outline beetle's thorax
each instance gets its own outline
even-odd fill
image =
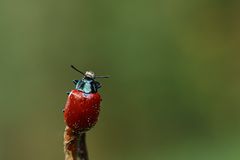
[[[92,93],[96,93],[100,87],[100,84],[96,81],[94,79],[87,77],[82,78],[84,79],[79,80],[77,84],[76,85],[76,89],[81,91],[87,94]]]

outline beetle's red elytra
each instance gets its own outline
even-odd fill
[[[99,93],[86,94],[81,91],[74,89],[76,90],[72,90],[67,99],[67,100],[64,111],[64,115],[65,123],[71,128],[76,131],[84,132],[88,130],[93,127],[96,123],[98,119],[100,108],[101,97]]]

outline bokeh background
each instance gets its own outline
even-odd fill
[[[64,128],[62,109],[67,97],[65,93],[74,87],[71,80],[81,78],[78,73],[72,70],[68,65],[73,64],[82,70],[92,70],[101,75],[111,75],[110,79],[99,80],[104,85],[100,91],[103,97],[102,110],[98,124],[87,134],[87,140],[90,160],[240,160],[240,76],[239,72],[240,62],[240,20],[240,1],[236,0],[128,0],[114,1],[104,0],[98,1],[80,0],[0,0],[0,7],[0,101],[0,160],[59,160],[64,158],[62,141]]]

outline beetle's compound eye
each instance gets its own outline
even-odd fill
[[[86,71],[85,75],[86,77],[94,79],[95,77],[95,76],[94,72],[90,71]]]

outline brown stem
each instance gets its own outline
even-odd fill
[[[67,127],[65,128],[64,137],[64,144],[65,160],[88,160],[88,156],[86,144],[85,137],[86,137],[86,133],[81,133],[83,132],[77,133],[79,132],[74,132],[71,128]]]

